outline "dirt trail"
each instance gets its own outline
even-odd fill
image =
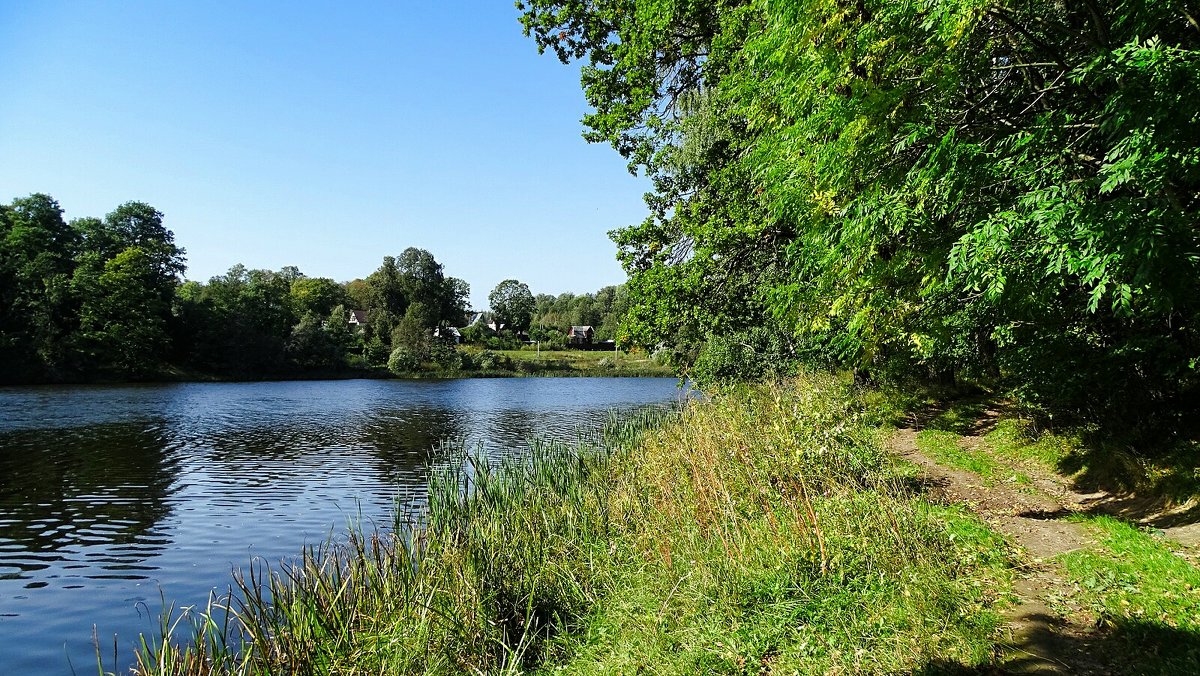
[[[918,450],[915,429],[900,429],[890,439],[891,450],[901,457],[920,466],[934,487],[935,496],[951,502],[968,506],[996,530],[1008,536],[1028,552],[1031,559],[1014,585],[1019,602],[1006,613],[1008,622],[1007,651],[1002,657],[1000,673],[1021,674],[1113,674],[1112,660],[1094,650],[1094,628],[1083,612],[1056,613],[1050,606],[1050,598],[1068,598],[1071,587],[1058,572],[1052,558],[1094,543],[1081,525],[1059,519],[1074,507],[1048,495],[1026,493],[1001,485],[985,486],[981,478],[973,473],[938,464]]]

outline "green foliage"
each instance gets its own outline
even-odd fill
[[[157,268],[151,254],[136,246],[130,246],[105,263],[103,272],[87,290],[89,294],[82,304],[79,329],[82,341],[93,349],[100,363],[119,372],[139,376],[155,372],[165,354],[169,339],[165,325],[170,311],[169,296],[163,297]]]
[[[485,349],[475,354],[473,360],[476,367],[482,371],[511,370],[513,367],[512,360],[506,356],[498,354],[490,350]]]
[[[310,313],[323,317],[328,316],[336,306],[343,306],[348,302],[349,298],[344,288],[333,280],[328,278],[311,278],[301,276],[292,282],[289,290],[295,312],[301,316]]]
[[[700,383],[727,383],[742,380],[756,380],[764,378],[777,378],[794,373],[796,365],[794,348],[788,336],[766,327],[756,327],[728,335],[713,336],[703,346],[689,374]]]
[[[512,278],[499,283],[488,296],[489,304],[498,326],[517,331],[523,331],[529,327],[535,307],[535,301],[527,285]]]
[[[156,373],[165,359],[172,327],[171,303],[183,266],[183,250],[174,245],[173,234],[162,225],[162,214],[144,203],[128,202],[101,219],[86,217],[64,224],[60,205],[47,195],[37,194],[0,206],[0,346],[0,378],[19,380],[64,380],[88,373],[117,373],[134,378]]]
[[[409,348],[402,346],[394,349],[390,354],[387,360],[387,367],[394,375],[403,375],[410,374],[420,369],[421,361],[419,355]]]
[[[621,324],[631,310],[631,300],[626,286],[622,285],[605,287],[594,293],[581,294],[565,293],[559,295],[539,294],[535,297],[535,304],[529,338],[555,345],[565,345],[570,326],[592,326],[595,330],[594,340],[614,340],[625,343],[625,338],[620,329]]]
[[[685,360],[712,337],[712,360],[739,359],[726,336],[776,321],[804,344],[821,344],[843,364],[869,374],[991,381],[1045,412],[1140,425],[1142,430],[1168,429],[1192,419],[1200,393],[1200,229],[1200,99],[1200,29],[1185,3],[1063,3],[1046,0],[1006,6],[980,0],[934,0],[922,3],[805,1],[684,3],[537,0],[521,3],[525,32],[565,61],[584,58],[583,92],[596,111],[584,118],[589,140],[608,142],[655,182],[646,222],[613,232],[634,303],[625,330],[643,345],[671,344]]]

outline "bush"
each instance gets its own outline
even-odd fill
[[[465,368],[469,368],[470,359],[465,357],[465,355],[459,351],[451,344],[444,342],[435,342],[430,346],[429,357],[439,368],[447,370],[457,370]]]
[[[475,361],[479,369],[483,371],[508,370],[512,370],[512,360],[505,356],[497,354],[489,350],[483,350],[476,356]]]
[[[381,366],[386,364],[390,357],[387,345],[384,344],[378,335],[371,338],[367,343],[364,349],[364,356],[369,364],[373,366]]]
[[[413,372],[419,369],[420,362],[417,356],[407,348],[397,347],[390,355],[387,361],[387,367],[393,374],[400,375]]]
[[[766,375],[781,376],[796,373],[797,360],[793,346],[781,333],[762,327],[756,327],[732,334],[711,337],[702,347],[693,367],[692,377],[702,383],[711,383],[755,380]]]

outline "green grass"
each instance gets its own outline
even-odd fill
[[[655,375],[670,376],[674,373],[669,367],[656,363],[645,354],[640,352],[630,353],[614,351],[550,350],[521,349],[498,351],[497,353],[513,360],[514,363],[540,366],[547,371],[569,371],[584,372],[594,375],[650,374]]]
[[[1200,569],[1179,555],[1177,547],[1158,535],[1107,516],[1078,518],[1100,538],[1100,546],[1066,554],[1059,558],[1070,580],[1077,586],[1080,596],[1098,616],[1100,624],[1111,628],[1116,643],[1125,645],[1128,654],[1138,655],[1140,673],[1176,674],[1200,672]]]
[[[1027,475],[993,458],[987,450],[981,447],[971,448],[964,447],[961,443],[963,437],[953,432],[926,428],[917,434],[917,444],[919,449],[933,459],[943,464],[972,472],[979,475],[989,486],[999,482],[1027,485],[1032,482]]]
[[[568,673],[899,673],[950,665],[966,668],[990,664],[996,652],[997,610],[1010,584],[1012,553],[1003,541],[962,509],[931,505],[912,492],[879,443],[880,436],[846,384],[827,376],[807,376],[788,384],[717,392],[710,402],[690,404],[677,420],[656,426],[653,418],[611,421],[603,445],[534,446],[530,458],[496,468],[470,461],[435,473],[423,528],[380,532],[355,527],[345,538],[312,548],[291,567],[252,569],[236,579],[239,592],[148,641],[140,657],[142,674],[247,673],[489,673],[554,671]],[[198,642],[189,646],[189,627],[199,628]]]
[[[929,442],[948,464],[992,477],[999,473],[1018,480],[1027,473],[1055,473],[1086,491],[1102,490],[1118,494],[1135,494],[1147,501],[1156,501],[1161,506],[1200,504],[1200,440],[1174,439],[1161,442],[1155,446],[1132,446],[1121,439],[1118,430],[1102,430],[1097,427],[1067,427],[1048,429],[1014,411],[1010,403],[982,395],[944,399],[927,392],[880,392],[873,395],[872,406],[878,411],[887,413],[886,421],[898,425],[914,425],[946,435],[981,435],[986,444],[958,450],[949,447],[950,436],[931,435]],[[999,414],[990,427],[982,422],[997,410]],[[934,409],[936,414],[923,421],[920,411]]]

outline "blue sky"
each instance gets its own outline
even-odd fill
[[[101,216],[126,200],[146,201],[160,210],[187,254],[189,279],[206,280],[236,264],[273,269],[296,264],[305,274],[345,280],[365,276],[409,245],[429,249],[450,274],[469,281],[476,308],[485,306],[488,292],[503,278],[520,278],[536,293],[589,292],[624,280],[606,231],[643,220],[646,180],[630,176],[615,150],[583,142],[579,120],[586,111],[576,66],[563,66],[522,35],[516,11],[508,0],[452,2],[39,2],[0,0],[0,202],[37,191],[51,194],[69,217]]]

